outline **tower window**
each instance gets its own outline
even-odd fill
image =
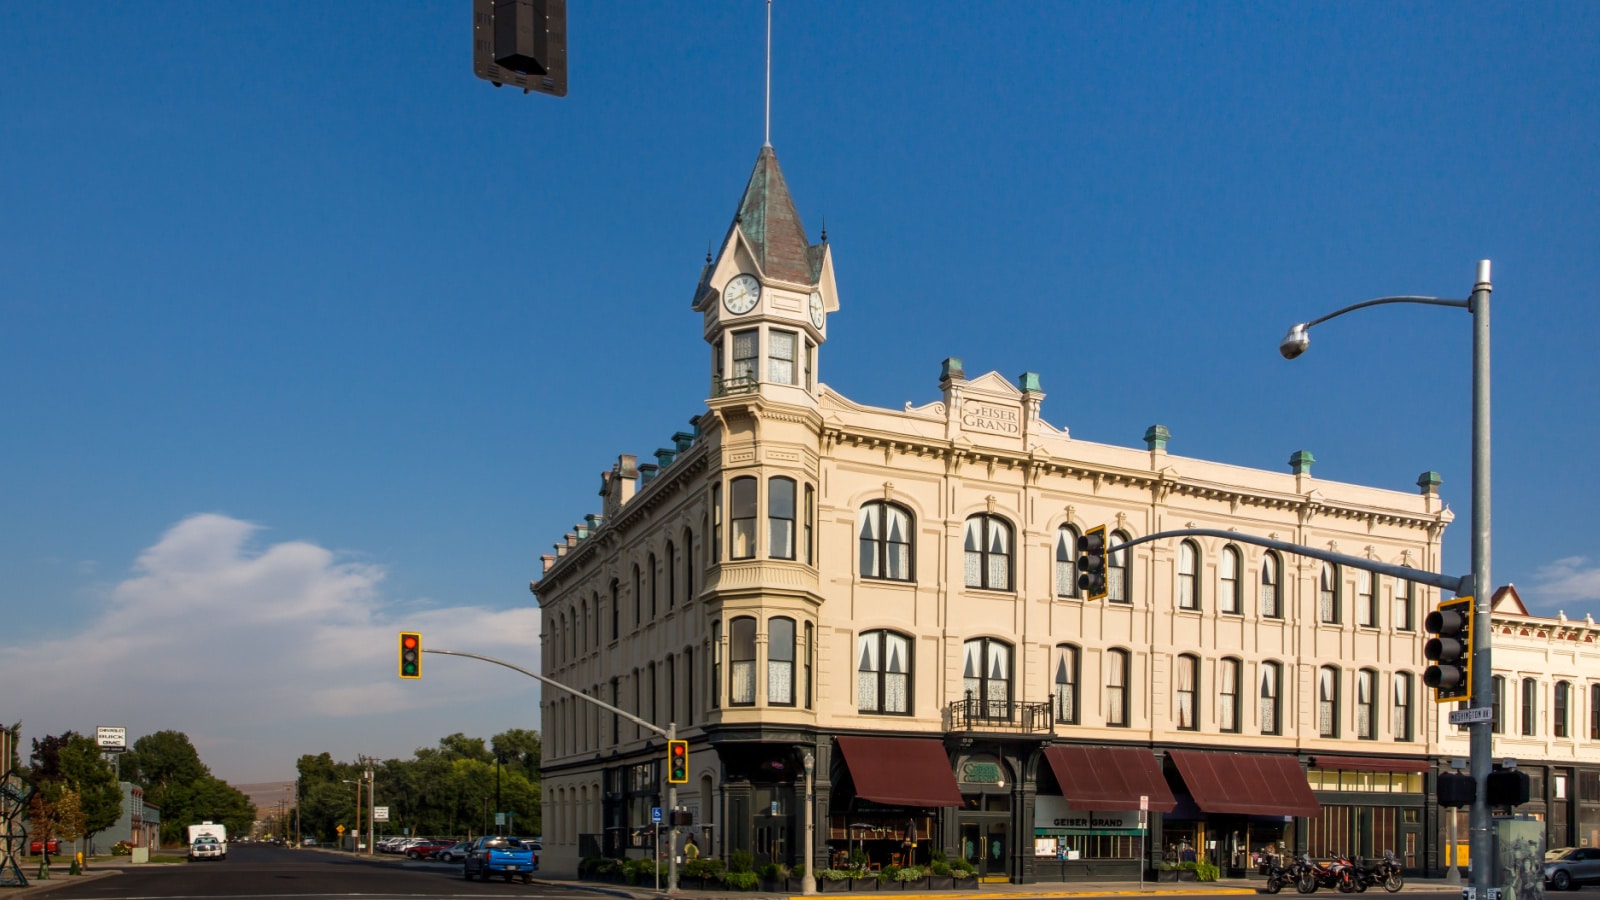
[[[731,504],[732,547],[730,555],[732,559],[749,559],[755,556],[757,495],[757,480],[751,476],[733,479],[730,486]]]
[[[793,332],[774,330],[769,333],[769,362],[768,380],[773,383],[784,384],[796,384],[796,357],[797,335]]]
[[[733,333],[733,355],[731,379],[734,383],[743,384],[754,382],[758,357],[759,333],[758,329],[749,329]]]

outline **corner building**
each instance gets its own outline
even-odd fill
[[[771,147],[761,150],[724,242],[693,290],[708,346],[707,401],[648,463],[625,453],[601,477],[601,508],[559,541],[532,587],[543,610],[542,672],[688,738],[692,772],[678,794],[705,856],[750,851],[758,864],[802,862],[806,753],[814,757],[816,869],[864,852],[872,864],[927,863],[933,850],[972,861],[984,878],[1022,882],[1139,876],[1139,866],[1198,853],[1235,876],[1248,872],[1263,849],[1400,853],[1416,871],[1425,865],[1427,751],[1438,722],[1421,682],[1423,613],[1436,598],[1432,589],[1220,539],[1161,540],[1113,555],[1108,601],[1087,603],[1075,587],[1075,541],[1085,528],[1107,523],[1116,541],[1182,527],[1232,530],[1437,571],[1442,532],[1451,519],[1428,472],[1414,494],[1315,480],[1310,452],[1295,453],[1288,472],[1271,472],[1169,455],[1167,429],[1152,425],[1141,449],[1086,443],[1046,420],[1040,375],[967,374],[959,358],[943,360],[936,394],[896,410],[859,405],[819,381],[830,318],[841,306],[827,237],[810,244]],[[664,806],[664,742],[611,714],[548,689],[543,693],[545,868],[572,874],[583,856],[649,855],[651,808]],[[1141,800],[1151,813],[1142,864],[1138,837]]]

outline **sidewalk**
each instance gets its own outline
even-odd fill
[[[910,900],[1021,900],[1025,898],[1066,898],[1077,897],[1211,895],[1228,896],[1262,894],[1263,880],[1236,879],[1216,882],[1145,882],[1142,891],[1137,881],[1100,881],[1050,882],[1030,884],[989,883],[979,885],[976,889],[959,891],[891,890],[851,893],[830,891],[816,895],[825,899],[900,897]],[[617,885],[575,880],[536,878],[534,882],[548,886],[634,900],[655,900],[665,894],[648,887]],[[765,900],[799,900],[799,895],[752,892],[685,890],[674,896],[690,900],[734,900],[739,897]],[[1443,879],[1408,879],[1401,894],[1460,895],[1461,885],[1447,885]],[[1279,897],[1300,897],[1291,886],[1280,892]],[[1381,890],[1375,890],[1379,897],[1389,896]]]

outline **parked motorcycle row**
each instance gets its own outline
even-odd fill
[[[1363,892],[1369,887],[1380,886],[1391,893],[1400,891],[1404,885],[1400,862],[1391,851],[1386,851],[1382,858],[1363,865],[1348,857],[1338,856],[1324,862],[1315,861],[1307,854],[1283,864],[1278,861],[1265,863],[1263,867],[1267,876],[1265,892],[1276,895],[1284,886],[1294,886],[1299,893],[1309,894],[1323,888],[1334,889],[1344,893]]]

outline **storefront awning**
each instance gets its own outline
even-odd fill
[[[1173,750],[1168,752],[1198,806],[1208,813],[1255,815],[1312,816],[1319,815],[1320,805],[1311,790],[1304,772],[1294,757],[1275,755]]]
[[[851,775],[859,798],[888,805],[916,807],[960,807],[963,802],[955,781],[950,761],[940,740],[929,739],[854,737],[841,736],[836,739]]]
[[[1429,760],[1410,758],[1317,756],[1313,758],[1313,767],[1326,770],[1366,771],[1398,773],[1426,773],[1430,767]]]
[[[1051,745],[1043,750],[1063,795],[1073,809],[1114,811],[1139,810],[1141,796],[1148,796],[1151,811],[1170,812],[1175,806],[1175,800],[1152,753],[1141,748],[1070,745]]]

